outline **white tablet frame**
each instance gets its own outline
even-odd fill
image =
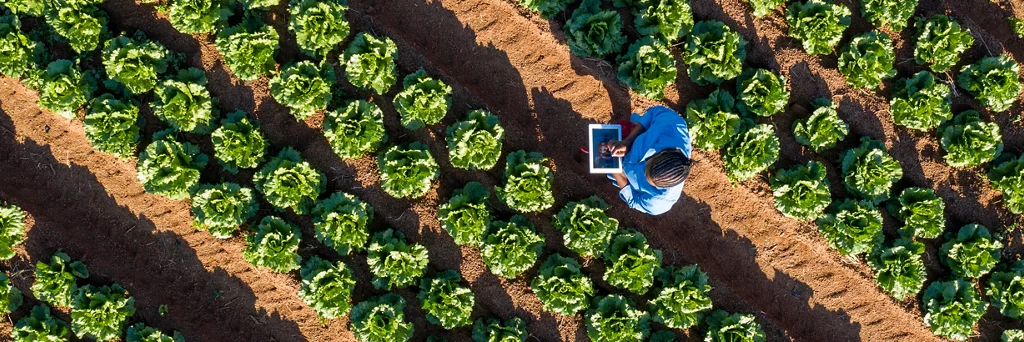
[[[591,173],[596,174],[604,174],[619,173],[623,172],[623,157],[616,158],[619,162],[619,168],[595,168],[594,161],[599,152],[594,140],[594,130],[607,130],[612,129],[616,131],[618,136],[617,140],[622,140],[622,129],[621,125],[613,124],[590,124],[588,128],[588,146],[590,149],[590,155],[588,155],[590,170]]]

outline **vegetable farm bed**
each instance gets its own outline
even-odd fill
[[[300,122],[271,96],[270,76],[242,82],[229,70],[211,35],[179,33],[154,6],[127,0],[107,0],[98,7],[108,14],[110,32],[144,32],[148,38],[184,55],[186,65],[206,71],[209,89],[223,115],[241,109],[258,121],[270,146],[268,158],[289,145],[327,178],[323,199],[338,190],[353,194],[375,208],[370,234],[393,228],[429,250],[428,276],[454,268],[476,296],[472,318],[523,318],[532,341],[588,341],[583,315],[563,316],[544,310],[529,284],[550,254],[573,255],[550,220],[565,204],[596,195],[611,204],[608,214],[645,235],[651,247],[662,250],[663,265],[696,265],[708,275],[715,309],[754,315],[769,341],[940,341],[924,322],[919,295],[900,302],[878,288],[868,264],[831,249],[814,224],[784,217],[775,207],[767,179],[778,170],[814,160],[825,164],[834,199],[846,196],[840,171],[841,152],[859,145],[858,136],[878,138],[904,167],[897,189],[916,186],[933,189],[946,202],[947,233],[972,222],[1006,233],[1003,260],[1017,260],[1022,252],[1021,215],[1011,215],[981,169],[954,169],[944,162],[937,135],[895,127],[889,113],[892,81],[875,91],[851,89],[837,69],[837,53],[810,57],[796,40],[788,37],[782,8],[756,19],[744,0],[694,0],[691,4],[696,20],[720,20],[748,40],[746,64],[782,73],[792,94],[786,110],[762,121],[776,125],[782,152],[773,170],[736,184],[728,180],[720,153],[694,150],[695,164],[682,198],[669,213],[652,218],[624,207],[604,175],[590,175],[578,147],[586,145],[586,124],[616,121],[659,103],[631,93],[617,81],[614,63],[570,55],[562,27],[577,4],[547,20],[509,0],[350,0],[346,16],[353,29],[343,47],[361,30],[391,38],[397,45],[398,83],[382,96],[339,85],[348,95],[375,103],[383,112],[389,143],[424,142],[441,168],[440,177],[423,198],[396,199],[383,190],[374,154],[346,161],[338,157],[322,132],[323,111]],[[37,94],[12,77],[0,77],[0,201],[19,206],[28,214],[25,243],[1,267],[24,293],[32,286],[34,265],[60,250],[89,266],[91,285],[119,283],[134,297],[138,311],[132,320],[184,335],[189,341],[355,341],[347,316],[323,321],[297,294],[301,286],[298,270],[284,275],[251,265],[243,256],[245,233],[223,241],[193,227],[190,202],[147,193],[136,177],[136,158],[127,161],[96,151],[85,137],[81,119],[67,120],[37,106]],[[437,219],[437,208],[468,182],[477,181],[490,188],[502,185],[505,156],[516,150],[543,153],[554,172],[554,207],[527,216],[546,241],[543,254],[524,275],[510,280],[491,274],[476,248],[456,245]],[[984,1],[920,1],[915,15],[949,14],[970,30],[978,42],[961,57],[963,66],[1003,50],[1019,63],[1024,60],[1024,39],[1017,38],[1002,18],[1024,9]],[[489,171],[467,171],[450,165],[444,130],[472,109],[486,109],[497,115],[506,133],[499,165]],[[416,131],[403,128],[392,101],[404,77],[421,68],[453,87],[452,108],[441,122]],[[813,98],[830,98],[850,127],[850,135],[836,147],[818,155],[795,141],[790,129],[795,119],[809,116]],[[277,213],[263,200],[255,218],[275,214],[301,226],[299,253],[305,259],[314,255],[345,262],[357,278],[352,305],[389,291],[374,288],[365,252],[341,257],[315,238],[309,216]],[[447,331],[429,322],[413,287],[392,290],[409,302],[404,313],[415,328],[415,342],[439,335],[454,341],[470,341],[471,326]],[[699,86],[689,80],[678,46],[671,48],[680,72],[661,103],[683,113],[688,102],[707,97],[717,86]],[[1024,147],[1024,105],[1019,98],[1009,110],[991,116],[1001,129],[1005,150],[1019,155]],[[287,25],[288,3],[281,3],[263,17],[281,34],[278,67],[303,57]],[[1024,325],[989,308],[971,340],[998,340],[1004,329],[1022,329]],[[910,29],[893,35],[898,79],[916,74]],[[943,238],[924,240],[928,281],[945,280],[951,272],[937,258]],[[580,260],[601,294],[629,294],[600,279],[605,267],[600,260]],[[843,40],[874,29],[860,14],[859,1],[838,1],[851,8],[853,21]],[[220,178],[249,184],[255,169],[233,175],[208,166],[201,182],[214,184]],[[145,104],[140,108],[146,119],[140,150],[165,126]],[[954,113],[983,108],[962,90],[951,98]],[[26,295],[26,304],[0,324],[1,337],[38,302]],[[677,332],[677,340],[703,341],[705,325]],[[516,212],[492,197],[496,218],[506,220]],[[189,139],[212,157],[212,142],[197,136]],[[900,224],[886,214],[883,229],[893,236]],[[627,295],[642,304],[651,296]],[[956,74],[935,74],[944,83]],[[734,81],[721,86],[734,91]],[[637,35],[631,23],[625,31]],[[57,315],[67,321],[67,309]]]

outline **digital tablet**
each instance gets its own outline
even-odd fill
[[[619,157],[612,157],[608,154],[602,152],[602,145],[610,141],[617,140],[622,140],[622,126],[613,124],[589,124],[590,173],[600,174],[621,173],[623,170],[623,158]]]

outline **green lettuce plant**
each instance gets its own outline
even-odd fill
[[[317,313],[318,317],[323,320],[342,317],[350,311],[350,297],[354,290],[356,283],[356,277],[348,266],[341,262],[333,263],[314,256],[308,259],[300,271],[302,279],[298,296]]]
[[[661,251],[650,247],[645,237],[637,231],[622,228],[612,239],[610,244],[603,257],[606,267],[603,279],[610,285],[614,287],[627,290],[635,294],[642,295],[648,292],[654,283],[654,278],[657,271],[661,266]]]
[[[833,147],[839,142],[843,140],[849,133],[849,124],[839,117],[837,108],[830,100],[823,98],[819,98],[812,101],[811,105],[814,109],[811,115],[804,119],[798,119],[794,122],[793,129],[793,133],[796,141],[800,144],[809,147],[816,153],[821,153]]]
[[[933,75],[926,71],[922,71],[912,77],[897,81],[894,87],[893,96],[890,102],[892,118],[895,124],[921,131],[927,131],[938,126],[952,117],[950,94],[951,90],[949,86],[936,81]]]
[[[30,73],[31,69],[35,64],[39,55],[43,49],[43,45],[26,36],[22,31],[21,24],[16,15],[12,14],[3,15],[0,11],[0,74],[13,78],[17,78],[24,74]],[[12,4],[8,3],[6,5],[10,6]]]
[[[607,248],[612,237],[619,228],[619,223],[617,219],[609,217],[606,212],[610,207],[605,201],[595,195],[577,202],[570,202],[557,214],[553,218],[553,226],[563,233],[563,238],[565,246],[584,257],[596,257],[601,255]]]
[[[125,342],[185,342],[184,338],[180,333],[176,331],[171,335],[166,334],[153,327],[147,326],[143,323],[137,323],[127,328],[125,335]]]
[[[688,73],[691,80],[699,85],[720,84],[725,81],[733,79],[739,76],[743,70],[742,65],[746,57],[745,47],[747,43],[739,34],[720,21],[709,20],[697,22],[686,39],[686,49],[683,55],[683,60],[688,66]],[[676,73],[673,68],[672,72],[673,80]]]
[[[111,154],[123,160],[134,157],[140,137],[139,133],[142,120],[139,115],[139,108],[134,102],[126,100],[122,101],[109,94],[104,94],[90,101],[89,110],[85,116],[83,127],[86,138],[97,151]]]
[[[730,314],[723,310],[717,310],[706,318],[708,327],[705,336],[705,341],[716,342],[765,342],[766,338],[765,334],[753,315],[736,313]]]
[[[198,184],[201,172],[207,164],[209,158],[200,151],[199,147],[191,143],[178,141],[173,130],[164,130],[153,135],[154,140],[140,153],[137,168],[137,177],[146,192],[162,195],[172,200],[183,199],[189,197],[193,188]]]
[[[264,9],[268,9],[279,4],[281,0],[240,0],[246,10]]]
[[[197,68],[190,68],[179,71],[175,77],[166,79],[155,87],[155,95],[151,105],[155,116],[169,124],[174,130],[199,134],[209,134],[213,129],[219,116],[215,100],[207,88],[207,79],[204,71]]]
[[[996,112],[1002,112],[1008,110],[1016,100],[1021,91],[1022,87],[1019,75],[1020,67],[1010,56],[1004,54],[997,57],[985,57],[978,62],[965,67],[957,79],[957,84],[973,96],[983,105]]]
[[[672,43],[685,37],[694,26],[693,13],[688,0],[639,0],[634,8],[633,13],[635,17],[634,22],[638,33],[658,39],[668,43]]]
[[[931,329],[935,335],[959,341],[964,341],[974,334],[974,326],[980,319],[990,305],[983,301],[980,296],[969,283],[961,279],[955,279],[947,281],[935,281],[929,285],[923,297],[925,315],[923,320]]]
[[[786,21],[789,27],[789,36],[795,39],[800,40],[805,51],[812,55],[822,55],[831,53],[836,45],[840,42],[844,33],[851,24],[851,11],[846,6],[822,0],[806,0],[808,1],[791,3],[786,10]]]
[[[95,50],[99,46],[102,35],[106,34],[107,14],[96,7],[103,0],[51,0],[46,7],[44,19],[59,39],[68,43],[75,52],[82,54]]]
[[[951,232],[945,234],[945,241],[940,248],[940,260],[949,267],[954,275],[964,278],[979,278],[989,273],[1000,261],[1003,246],[1000,235],[993,236],[986,227],[978,224],[970,224],[963,226],[955,235]]]
[[[850,199],[846,199],[833,205],[827,216],[816,221],[819,231],[826,239],[829,245],[844,255],[854,256],[868,252],[876,245],[882,242],[884,238],[882,231],[882,217],[881,213],[872,202],[865,200],[857,201]]]
[[[1018,38],[1024,38],[1024,20],[1019,19],[1011,16],[1006,18],[1011,28]],[[1021,333],[1021,339],[1024,339],[1024,330]]]
[[[363,342],[375,342],[386,341],[403,342],[407,341],[413,336],[414,328],[412,322],[407,321],[404,314],[406,303],[405,299],[396,294],[388,293],[382,296],[369,298],[355,306],[352,310],[349,329],[354,333],[356,340]]]
[[[785,0],[747,0],[751,7],[753,12],[754,16],[760,18],[765,16],[769,14],[769,13],[785,3]]]
[[[355,100],[344,103],[339,109],[328,111],[325,115],[323,126],[323,133],[335,153],[343,159],[354,159],[376,150],[381,144],[387,140],[387,134],[383,122],[383,113],[378,106],[373,103],[362,100]]]
[[[898,33],[906,27],[918,4],[918,0],[865,0],[861,2],[861,8],[863,17],[873,25],[880,28],[883,26],[888,25],[890,29]]]
[[[11,313],[18,309],[23,302],[23,296],[21,291],[13,285],[10,279],[0,271],[0,314],[6,315]]]
[[[902,237],[911,238],[915,237],[929,239],[938,237],[945,228],[946,221],[944,215],[945,204],[942,199],[937,196],[933,190],[916,187],[911,187],[903,190],[898,197],[887,202],[887,210],[889,214],[905,224],[897,230]]]
[[[265,160],[264,156],[269,145],[260,130],[259,120],[250,120],[245,112],[238,110],[228,114],[226,118],[221,121],[221,126],[212,132],[211,139],[216,159],[225,171],[234,174],[240,169],[252,169],[257,167]]]
[[[1024,342],[1024,330],[1014,329],[1008,329],[1003,331],[1001,338],[1001,342]]]
[[[464,188],[456,190],[448,202],[440,205],[437,215],[442,227],[450,234],[456,244],[477,247],[482,247],[484,236],[491,223],[490,207],[488,201],[491,192],[479,182],[469,182]]]
[[[626,53],[617,58],[617,79],[640,95],[655,100],[663,99],[666,87],[675,81],[677,72],[674,60],[667,46],[661,42],[648,37],[645,37],[630,45]]]
[[[335,78],[333,66],[325,63],[319,66],[309,61],[301,61],[283,68],[269,83],[270,91],[275,100],[289,108],[292,115],[299,121],[304,120],[317,112],[325,110],[332,96],[331,91]]]
[[[389,37],[379,38],[365,32],[360,32],[345,51],[341,59],[345,67],[345,74],[349,82],[358,88],[372,90],[379,95],[383,95],[397,80],[397,72],[395,60],[397,56],[397,46]]]
[[[915,27],[917,31],[914,55],[916,63],[920,65],[929,65],[932,71],[942,73],[948,71],[959,62],[961,54],[973,45],[974,39],[969,30],[962,29],[960,25],[946,16],[941,15],[934,15],[928,19],[920,18],[916,21]]]
[[[748,180],[767,169],[778,160],[779,155],[780,143],[773,126],[769,124],[760,124],[741,133],[728,144],[723,155],[724,167],[728,177],[734,183]]]
[[[236,77],[244,81],[252,81],[263,75],[273,73],[276,64],[274,58],[279,48],[279,35],[273,27],[268,25],[249,25],[244,23],[239,25],[230,27],[222,30],[217,34],[216,43],[217,48],[224,57],[224,63]]]
[[[500,319],[492,318],[485,320],[479,318],[474,322],[472,332],[472,337],[475,342],[525,342],[528,336],[525,323],[520,317],[513,317],[503,322]]]
[[[539,257],[545,244],[545,238],[536,232],[534,225],[525,217],[520,215],[514,215],[508,222],[498,221],[492,221],[483,242],[480,253],[483,261],[490,272],[504,278],[514,279],[533,266]]]
[[[536,277],[531,281],[531,288],[543,305],[544,310],[550,311],[565,316],[574,316],[579,312],[587,309],[590,298],[594,295],[595,289],[591,278],[584,274],[581,269],[581,265],[576,260],[556,253],[551,255],[541,266]]]
[[[267,268],[278,273],[287,273],[300,268],[301,257],[298,252],[301,233],[298,227],[276,216],[265,216],[256,227],[254,232],[246,236],[246,244],[243,254],[244,259],[255,266]]]
[[[600,8],[601,0],[584,0],[581,6],[573,12],[571,17],[566,21],[563,31],[566,37],[566,43],[571,53],[581,57],[602,58],[619,53],[622,49],[626,41],[623,31],[623,22],[619,13],[613,10]]]
[[[737,107],[743,114],[767,117],[784,111],[789,101],[790,93],[786,86],[785,78],[766,69],[748,69],[737,79]]]
[[[773,193],[775,206],[785,216],[801,220],[812,220],[822,217],[826,209],[832,201],[829,182],[826,177],[827,173],[824,164],[815,161],[811,161],[804,165],[797,165],[788,169],[780,170],[768,180]]]
[[[594,304],[585,316],[585,323],[587,327],[587,335],[593,342],[640,342],[645,341],[650,332],[650,317],[645,311],[638,309],[633,301],[620,295],[614,294],[594,299]]]
[[[241,186],[235,183],[226,182],[215,185],[203,185],[198,187],[192,199],[192,208],[193,224],[197,229],[209,232],[212,236],[222,239],[231,238],[233,233],[243,224],[255,215],[258,205],[255,193],[251,188]]]
[[[993,273],[989,279],[986,294],[994,307],[998,309],[1003,316],[1020,320],[1024,315],[1024,263],[1018,261],[1011,266],[999,271]]]
[[[68,255],[58,251],[51,258],[49,264],[41,261],[36,262],[35,281],[31,288],[33,295],[39,300],[54,306],[65,307],[71,307],[74,292],[78,289],[77,278],[88,278],[89,274],[85,265],[79,261],[72,261]]]
[[[439,167],[429,151],[429,147],[419,141],[400,146],[392,146],[377,160],[381,176],[381,186],[385,192],[396,198],[418,198],[424,196],[431,188],[434,182],[440,176]]]
[[[986,122],[982,120],[979,112],[972,110],[967,110],[957,115],[954,119],[939,126],[940,145],[946,153],[944,158],[949,165],[955,167],[976,167],[995,160],[1003,150],[1003,145],[999,125],[993,122]]]
[[[10,336],[13,342],[59,342],[68,341],[70,333],[69,325],[60,319],[52,315],[49,308],[45,305],[37,305],[32,309],[30,314],[21,318],[13,328]]]
[[[1024,155],[1016,157],[1010,154],[1005,154],[987,174],[993,188],[1003,193],[1003,204],[1011,213],[1018,214],[1024,213]]]
[[[924,245],[909,238],[902,238],[892,242],[877,246],[869,254],[867,258],[868,264],[875,273],[875,283],[897,300],[903,300],[909,297],[915,297],[922,289],[927,276],[923,258],[925,251]]]
[[[538,13],[543,19],[549,19],[566,8],[568,4],[569,4],[575,0],[519,0],[520,4],[531,11]]]
[[[168,14],[168,18],[172,26],[179,31],[186,34],[193,34],[212,33],[217,29],[225,26],[229,17],[233,14],[232,8],[235,3],[233,0],[177,0],[170,2]]]
[[[313,57],[324,57],[344,40],[350,34],[350,26],[344,15],[348,9],[345,0],[330,0],[326,1],[310,0],[290,0],[289,7],[288,28],[295,36],[297,44],[302,52]]]
[[[0,260],[9,260],[16,254],[13,248],[23,243],[25,238],[24,233],[25,215],[21,208],[15,205],[0,205]]]
[[[71,326],[72,330],[78,338],[88,338],[98,341],[112,341],[120,339],[129,319],[136,311],[134,298],[130,296],[126,290],[116,283],[114,285],[97,287],[88,285],[78,288],[75,292],[71,310]]]
[[[338,191],[328,198],[318,202],[311,214],[313,215],[314,235],[321,243],[333,249],[340,255],[347,255],[351,253],[364,250],[369,239],[369,224],[373,221],[374,211],[372,206],[353,195]]]
[[[689,133],[694,147],[705,150],[714,150],[723,147],[731,141],[740,131],[741,120],[735,105],[735,99],[726,90],[716,89],[705,99],[694,100],[687,104],[686,117],[689,124]]]
[[[536,152],[529,153],[519,150],[508,155],[506,167],[504,173],[504,185],[496,188],[499,199],[509,207],[514,210],[525,213],[543,211],[554,205],[554,198],[552,190],[554,177],[550,168],[545,165],[547,158]]]
[[[79,108],[87,103],[96,87],[88,77],[81,72],[72,61],[61,59],[52,62],[47,65],[46,69],[38,73],[34,80],[30,80],[29,84],[39,92],[38,102],[39,106],[63,117],[70,119],[75,117]]]
[[[157,42],[150,41],[142,37],[135,39],[121,35],[105,42],[103,52],[103,63],[106,73],[112,80],[120,82],[130,91],[136,94],[141,94],[152,90],[157,84],[157,76],[167,71],[168,63],[167,57],[171,52]]]
[[[374,276],[372,283],[376,288],[389,290],[393,287],[403,288],[412,285],[425,274],[429,259],[428,250],[420,244],[408,244],[403,233],[392,229],[374,234],[367,249],[367,263],[370,271]]]
[[[450,160],[453,166],[470,170],[491,170],[500,158],[502,147],[502,141],[504,137],[504,129],[500,124],[498,117],[485,110],[472,110],[467,113],[466,120],[453,124],[447,128],[447,140]]]
[[[895,182],[902,178],[903,172],[900,163],[887,152],[883,143],[868,137],[862,137],[860,145],[844,152],[841,157],[841,169],[845,187],[850,193],[875,203],[879,203],[887,198]]]
[[[448,270],[437,274],[434,278],[423,278],[420,283],[420,291],[417,297],[421,302],[421,306],[425,313],[428,322],[439,325],[448,330],[472,324],[470,317],[475,301],[475,297],[469,287],[461,284],[462,278],[456,270]]]
[[[403,81],[403,90],[395,95],[394,104],[395,109],[401,116],[400,123],[407,129],[414,130],[440,122],[445,116],[451,107],[452,95],[452,88],[442,81],[428,76],[425,70],[419,69],[418,71],[405,77]]]
[[[876,89],[884,80],[897,76],[894,68],[895,58],[892,41],[888,34],[880,31],[871,31],[856,36],[845,46],[839,56],[838,69],[846,78],[848,84],[853,87],[859,88]]]
[[[323,173],[313,168],[308,162],[304,161],[298,151],[290,147],[286,147],[260,169],[254,176],[253,181],[257,190],[263,194],[268,202],[276,208],[279,212],[289,208],[299,214],[306,214],[314,207],[316,199],[326,190],[326,178]]]
[[[45,14],[47,3],[45,0],[7,0],[3,5],[14,14],[20,16],[28,16],[39,17]]]
[[[708,283],[708,276],[695,265],[691,265],[680,268],[670,266],[661,270],[657,277],[659,285],[656,291],[656,295],[649,303],[654,321],[663,324],[672,329],[686,329],[698,325],[703,319],[706,312],[711,310],[713,305],[710,295],[711,287]]]

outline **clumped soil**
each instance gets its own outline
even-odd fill
[[[510,281],[488,273],[476,249],[457,247],[436,221],[436,207],[469,180],[498,185],[502,171],[470,172],[454,169],[448,162],[443,129],[473,108],[486,108],[499,115],[506,130],[505,153],[520,149],[545,153],[555,170],[556,207],[541,214],[528,215],[547,239],[547,252],[568,253],[549,219],[563,204],[596,194],[614,205],[608,213],[644,233],[654,247],[662,249],[666,265],[697,264],[711,276],[716,308],[755,314],[771,340],[938,341],[923,323],[918,300],[894,301],[874,285],[871,271],[862,263],[831,251],[812,224],[784,218],[774,209],[765,176],[733,186],[725,177],[718,153],[694,152],[698,163],[687,182],[686,195],[669,214],[653,218],[624,208],[603,176],[589,175],[576,150],[585,144],[585,125],[622,119],[655,103],[630,94],[616,82],[614,67],[608,62],[570,56],[560,27],[567,13],[547,21],[503,0],[350,1],[352,28],[389,36],[399,44],[399,63],[403,75],[422,67],[455,87],[454,108],[441,124],[411,133],[400,126],[390,101],[399,86],[383,97],[367,96],[384,110],[392,142],[426,141],[443,171],[437,186],[424,198],[411,201],[391,198],[379,188],[376,161],[371,157],[342,162],[332,151],[319,129],[322,114],[299,123],[268,94],[267,78],[245,83],[230,75],[210,37],[178,34],[154,8],[123,0],[105,2],[113,32],[139,30],[186,56],[189,65],[205,69],[222,111],[242,109],[259,119],[274,152],[291,145],[329,178],[328,191],[349,191],[375,206],[377,214],[374,230],[395,227],[431,251],[431,273],[457,268],[476,293],[475,317],[526,318],[533,341],[586,340],[581,317],[563,317],[544,312],[526,282],[536,271]],[[94,151],[84,137],[80,120],[65,120],[37,108],[35,93],[4,77],[0,99],[0,199],[23,207],[30,215],[27,241],[13,261],[3,263],[18,287],[28,292],[34,264],[60,249],[90,266],[92,284],[122,283],[137,300],[137,319],[166,330],[177,329],[192,341],[350,341],[347,318],[323,322],[297,297],[298,275],[282,275],[255,268],[242,259],[243,237],[218,240],[191,227],[188,203],[145,193],[135,179],[134,165]],[[743,0],[693,1],[696,19],[725,21],[748,41],[748,64],[783,72],[793,92],[791,109],[771,118],[782,140],[781,168],[815,159],[826,163],[836,196],[844,195],[838,172],[838,152],[856,145],[856,135],[883,139],[906,172],[899,186],[934,187],[947,203],[950,231],[972,221],[998,229],[1022,220],[1006,212],[981,170],[955,170],[945,165],[935,134],[917,134],[893,126],[887,112],[888,85],[877,92],[851,90],[836,69],[836,54],[809,58],[790,37],[780,9],[763,19],[753,18]],[[966,62],[1003,51],[1024,61],[1024,47],[1002,19],[1014,9],[984,1],[921,1],[917,14],[948,13],[972,30],[979,43],[963,57]],[[818,96],[838,102],[841,116],[851,124],[852,135],[842,146],[820,156],[801,148],[788,133],[794,119],[807,115],[805,105]],[[406,314],[415,323],[418,341],[432,334],[467,342],[468,327],[448,332],[426,322],[412,288],[396,291],[409,301]],[[1024,132],[1020,101],[1008,112],[991,116],[1001,126],[1008,151],[1020,154]],[[669,88],[666,104],[681,112],[689,101],[706,96],[714,88],[694,86],[681,63],[677,86]],[[285,24],[286,5],[279,5],[268,15],[284,39],[278,62],[301,58]],[[901,78],[922,69],[912,61],[911,29],[894,36]],[[360,280],[353,301],[381,294],[370,286],[364,256],[339,258],[354,268]],[[992,310],[982,319],[980,340],[995,340],[1004,328],[1022,327]],[[335,254],[314,240],[308,218],[284,215],[303,228],[302,256]],[[936,259],[939,241],[928,241],[929,280],[949,275]],[[839,1],[854,10],[854,24],[847,36],[872,29],[860,16],[857,1]],[[248,184],[251,172],[233,176],[213,169],[203,176],[207,183],[221,178]],[[1020,250],[1020,231],[1010,232],[1004,258],[1016,258]],[[979,106],[961,92],[954,97],[954,112]],[[600,279],[601,263],[588,261],[586,271]],[[148,134],[161,127],[146,109]],[[513,213],[495,201],[500,219]],[[209,140],[189,136],[209,153]],[[701,340],[692,330],[678,336],[685,340]],[[156,311],[160,304],[170,305],[166,317]],[[887,218],[887,232],[892,235],[897,224]],[[264,202],[259,216],[274,214]],[[2,323],[0,336],[6,336],[11,325]],[[26,315],[27,305],[11,317]],[[363,94],[344,85],[348,94]],[[603,293],[611,290],[598,280]]]

